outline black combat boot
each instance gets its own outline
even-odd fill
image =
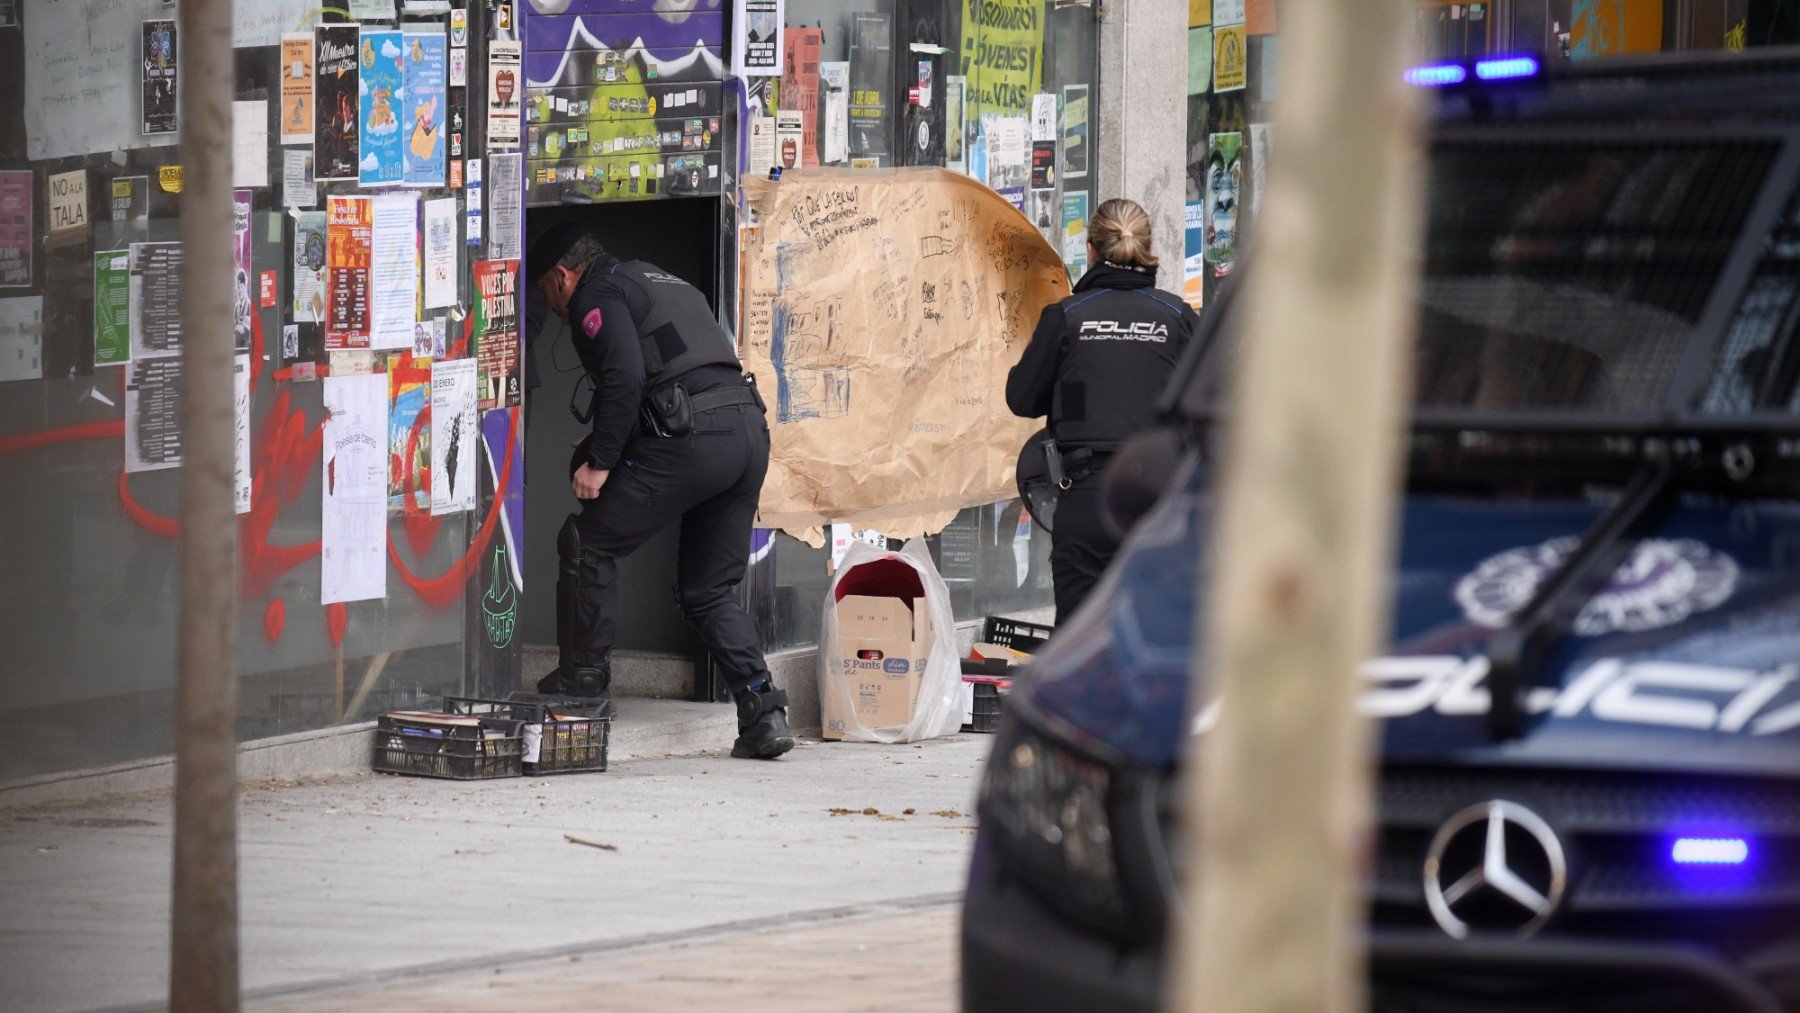
[[[734,758],[774,759],[791,750],[795,744],[795,739],[789,727],[785,712],[789,697],[784,691],[775,689],[766,677],[759,681],[765,688],[759,691],[747,689],[734,694],[737,705],[739,732],[731,753]]]

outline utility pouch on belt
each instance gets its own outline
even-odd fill
[[[1047,475],[1053,486],[1059,490],[1067,490],[1072,484],[1065,471],[1063,455],[1053,437],[1042,441],[1045,455]]]
[[[677,382],[663,386],[647,394],[643,406],[644,421],[646,426],[659,437],[672,437],[685,435],[693,430],[693,411],[689,395],[686,389]]]

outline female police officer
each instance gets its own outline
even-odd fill
[[[1108,459],[1128,437],[1154,425],[1153,405],[1190,339],[1198,332],[1198,316],[1178,299],[1154,287],[1159,261],[1152,251],[1150,219],[1142,207],[1129,199],[1115,199],[1102,203],[1088,224],[1090,269],[1075,285],[1073,295],[1044,309],[1028,347],[1007,378],[1006,398],[1011,412],[1024,417],[1048,416],[1049,432],[1062,456],[1066,486],[1057,504],[1051,557],[1058,620],[1069,617],[1092,589],[1118,547],[1101,518],[1101,477]]]

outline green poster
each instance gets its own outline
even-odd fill
[[[1211,90],[1213,71],[1213,29],[1209,26],[1188,29],[1188,79],[1187,91],[1190,96],[1204,94]]]
[[[94,336],[95,346],[94,365],[99,366],[127,363],[130,359],[129,336],[129,255],[123,251],[102,251],[94,255],[93,266],[94,288]]]

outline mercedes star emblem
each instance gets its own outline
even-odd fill
[[[1520,939],[1531,936],[1545,924],[1561,902],[1567,883],[1567,868],[1562,846],[1548,824],[1528,808],[1510,801],[1493,800],[1466,808],[1446,821],[1432,839],[1423,870],[1427,904],[1435,921],[1451,938],[1464,939],[1477,930],[1512,932]]]

